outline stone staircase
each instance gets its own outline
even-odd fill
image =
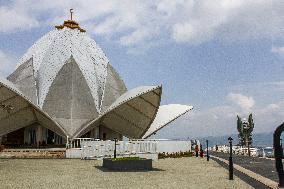
[[[0,152],[0,158],[4,158],[19,159],[59,159],[65,158],[66,150],[65,148],[52,148],[48,149],[5,149]]]

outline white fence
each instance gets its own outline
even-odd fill
[[[152,159],[158,159],[158,153],[166,152],[164,153],[182,152],[191,151],[191,141],[165,140],[148,139],[146,140],[137,140],[121,141],[117,141],[116,149],[116,153],[118,157],[129,156],[135,156],[147,158]],[[104,157],[113,157],[114,153],[115,142],[110,140],[104,141],[99,140],[90,138],[77,138],[67,144],[66,157],[69,158],[94,159],[100,159]]]
[[[157,154],[157,144],[155,141],[139,140],[132,140],[130,141],[118,141],[116,144],[116,152],[117,156],[127,156],[143,154]],[[113,157],[114,153],[115,143],[114,141],[83,141],[81,142],[82,148],[82,159],[95,158],[109,157]]]
[[[92,141],[100,141],[99,139],[89,138],[75,138],[71,141],[68,141],[67,139],[66,148],[69,149],[76,148],[81,149],[82,147],[81,143],[83,142]]]

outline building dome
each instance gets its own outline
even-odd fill
[[[81,28],[78,23],[73,20],[71,15],[71,20],[65,21],[63,25],[58,26],[38,40],[22,57],[15,71],[7,79],[0,79],[0,144],[4,136],[4,144],[45,144],[60,144],[78,137],[88,137],[106,140],[116,138],[120,139],[124,136],[137,139],[149,137],[180,116],[191,110],[192,106],[173,104],[160,106],[162,91],[162,86],[141,86],[127,91],[125,84],[110,63],[108,59],[96,42],[87,35],[85,30]]]
[[[108,59],[96,42],[87,35],[84,30],[80,28],[76,22],[72,21],[65,21],[63,25],[57,27],[39,39],[24,55],[21,59],[16,71],[9,76],[8,80],[12,81],[27,97],[54,118],[72,134],[76,129],[92,119],[96,118],[105,110],[120,96],[127,91],[124,83],[114,69],[109,63]]]

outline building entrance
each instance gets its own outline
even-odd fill
[[[28,132],[28,140],[26,142],[27,144],[32,145],[36,145],[37,143],[36,131],[35,128],[29,128],[27,132]]]
[[[65,147],[65,139],[59,135],[52,131],[46,128],[41,126],[41,125],[36,124],[23,128],[17,130],[2,136],[0,136],[2,140],[0,141],[3,145],[7,147],[18,148],[31,148],[35,147],[36,148],[40,147],[44,148],[59,147]]]

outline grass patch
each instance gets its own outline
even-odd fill
[[[146,158],[134,157],[120,157],[118,158],[110,158],[113,160],[118,161],[131,160],[142,160]]]
[[[194,156],[194,152],[193,152],[187,151],[189,152],[182,152],[170,153],[166,153],[162,152],[164,153],[159,153],[158,155],[158,159],[171,158],[177,158],[186,157],[190,157]]]

